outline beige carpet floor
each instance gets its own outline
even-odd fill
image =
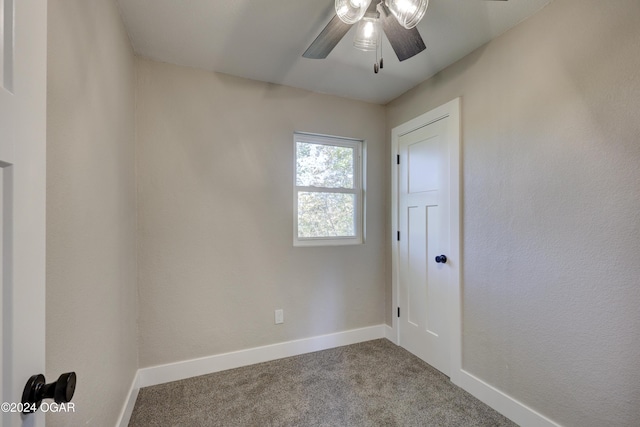
[[[145,388],[140,390],[129,426],[407,426],[515,426],[512,422],[453,384],[443,374],[405,350],[384,339],[380,339],[254,365]]]

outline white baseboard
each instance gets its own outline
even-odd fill
[[[291,341],[258,347],[195,359],[140,369],[138,373],[140,387],[145,387],[211,373],[278,359],[302,354],[356,343],[385,337],[384,325],[378,325],[369,327]]]
[[[562,426],[515,399],[503,392],[464,370],[460,370],[459,380],[456,384],[483,402],[519,425],[523,427],[560,427]]]
[[[135,375],[128,393],[127,398],[119,416],[118,421],[116,424],[116,427],[127,427],[129,423],[135,404],[140,387],[139,384],[139,369]]]
[[[390,328],[383,324],[374,326],[274,344],[195,359],[139,369],[131,387],[128,398],[121,413],[117,427],[126,427],[130,420],[138,393],[140,388],[188,378],[240,367],[298,355],[333,348],[386,337]]]
[[[128,397],[116,427],[127,427],[134,408],[135,402],[140,388],[259,363],[376,339],[385,338],[395,343],[396,337],[393,329],[386,324],[280,343],[189,360],[139,369],[132,383]],[[456,384],[483,402],[523,427],[562,427],[560,425],[466,371],[461,370]]]
[[[385,338],[397,345],[396,339],[396,335],[394,330],[391,326],[387,325],[384,325],[385,329]]]

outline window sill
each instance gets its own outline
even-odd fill
[[[364,244],[363,239],[357,237],[353,238],[349,238],[315,239],[295,239],[293,243],[293,247],[310,247],[333,246],[347,246],[360,245]]]

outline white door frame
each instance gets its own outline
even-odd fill
[[[399,287],[399,270],[398,259],[399,247],[396,234],[399,229],[398,168],[397,162],[398,148],[398,142],[400,137],[415,130],[447,117],[449,118],[448,134],[451,139],[449,163],[450,179],[450,240],[451,248],[447,263],[451,269],[452,297],[448,303],[449,322],[450,328],[451,381],[455,384],[459,382],[462,367],[461,344],[462,333],[461,328],[461,287],[460,274],[461,270],[460,199],[460,97],[392,129],[391,136],[392,165],[391,169],[392,191],[391,215],[392,221],[392,302],[393,306],[392,321],[393,336],[396,344],[400,344],[399,337],[399,324],[397,314]]]
[[[45,304],[46,149],[47,17],[47,0],[5,0],[0,2],[4,7],[4,24],[14,22],[10,31],[4,28],[14,49],[4,51],[2,64],[4,68],[3,81],[0,85],[0,158],[4,184],[2,221],[4,229],[3,237],[3,252],[2,311],[2,398],[4,402],[20,404],[25,383],[31,376],[45,372]],[[0,424],[7,427],[44,427],[45,414],[40,410],[34,414],[24,416],[17,412],[0,412]]]

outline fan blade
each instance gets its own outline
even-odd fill
[[[351,28],[351,24],[345,24],[336,14],[307,49],[302,56],[306,58],[317,59],[325,59],[328,55],[349,30]]]
[[[426,49],[423,39],[418,31],[415,27],[409,30],[400,25],[383,3],[379,4],[380,18],[382,22],[383,29],[391,45],[399,60],[402,61],[412,57]]]

